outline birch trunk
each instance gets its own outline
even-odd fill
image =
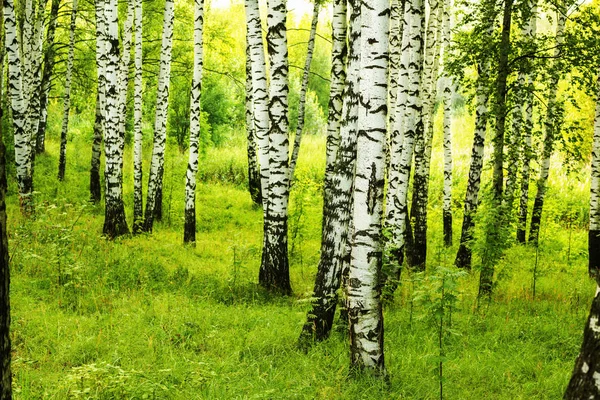
[[[269,166],[268,195],[266,199],[267,207],[264,220],[264,232],[265,236],[259,278],[259,283],[265,288],[285,294],[291,294],[287,239],[288,206],[290,174],[288,160],[289,155],[288,112],[288,57],[286,23],[286,0],[272,0],[268,2],[267,31],[267,39],[270,64],[269,107]]]
[[[251,51],[248,39],[246,42],[246,88],[245,111],[246,122],[247,144],[248,176],[248,187],[251,198],[254,204],[258,206],[262,206],[262,195],[260,177],[260,172],[258,163],[257,146],[254,125],[254,118],[252,92],[252,70]],[[250,37],[249,25],[246,23],[246,37]]]
[[[390,114],[391,128],[389,150],[388,183],[386,197],[386,212],[385,227],[393,233],[395,228],[400,225],[399,216],[398,190],[400,185],[400,173],[403,153],[404,133],[404,124],[409,86],[409,70],[410,60],[415,49],[411,44],[411,14],[407,11],[411,4],[406,0],[404,4],[401,22],[403,33],[402,37],[398,84],[393,121]],[[385,238],[386,254],[390,254],[390,258],[386,260],[390,270],[385,270],[386,278],[392,288],[392,293],[400,277],[400,273],[404,255],[398,251],[392,234],[391,240]]]
[[[8,248],[7,221],[6,205],[5,201],[7,188],[6,165],[6,149],[4,143],[4,138],[3,125],[0,123],[0,311],[0,399],[7,400],[12,399],[11,341],[10,332],[11,317],[10,298],[10,262]],[[0,71],[4,71],[4,62],[3,51],[0,61]],[[0,34],[0,48],[4,46],[5,34]],[[3,20],[0,20],[0,32],[3,32],[4,28]],[[2,98],[3,85],[0,84],[0,98]],[[0,121],[2,118],[3,110],[0,106]]]
[[[134,23],[135,27],[134,58],[134,181],[133,214],[133,233],[140,233],[143,229],[143,191],[142,187],[143,171],[143,160],[142,156],[143,148],[142,117],[143,106],[142,69],[142,21],[143,17],[142,10],[142,0],[130,0],[135,2]]]
[[[410,29],[408,30],[410,55],[407,71],[408,80],[403,121],[403,130],[402,151],[400,159],[397,190],[392,200],[396,206],[396,222],[392,227],[393,253],[396,257],[398,266],[402,266],[406,241],[408,214],[408,186],[415,142],[424,136],[423,115],[423,109],[421,93],[422,89],[422,75],[424,16],[424,4],[422,0],[413,0],[408,3],[405,18],[410,24]],[[399,98],[399,103],[402,99],[402,93]]]
[[[594,276],[598,279],[600,276],[599,272],[600,270],[600,72],[599,70],[597,86],[598,96],[596,106],[592,154],[591,173],[590,198],[590,216],[588,241],[589,257],[589,270],[590,276]]]
[[[536,246],[538,245],[540,226],[550,167],[550,161],[554,147],[555,136],[560,129],[557,114],[558,114],[557,91],[560,76],[559,63],[555,61],[551,75],[548,90],[548,106],[547,113],[544,124],[544,129],[545,133],[543,145],[540,173],[537,183],[537,191],[532,211],[531,223],[529,237],[529,241]],[[564,33],[566,18],[562,10],[557,10],[556,46],[554,53],[555,60],[560,56],[562,45],[564,41]]]
[[[387,158],[386,167],[390,160],[391,152],[391,144],[396,115],[397,101],[399,90],[399,83],[401,67],[401,59],[403,44],[404,18],[405,0],[391,0],[390,7],[390,22],[389,45],[389,52],[390,56],[388,106],[388,143],[386,149],[388,160]]]
[[[48,98],[51,86],[51,78],[53,73],[55,61],[55,34],[57,23],[60,0],[52,0],[48,27],[46,37],[46,49],[43,58],[43,69],[41,81],[40,97],[40,106],[39,121],[36,139],[36,151],[38,154],[45,152],[45,135],[47,126],[48,108]]]
[[[195,243],[196,221],[196,210],[195,206],[196,196],[196,175],[198,168],[198,147],[200,131],[201,101],[202,76],[203,56],[203,38],[204,0],[195,0],[194,44],[194,67],[191,96],[190,101],[190,125],[189,158],[188,167],[186,173],[185,208],[184,243]]]
[[[510,37],[510,32],[512,20],[512,7],[515,0],[505,0],[504,5],[502,32],[499,51],[498,68],[498,73],[496,82],[494,108],[495,118],[495,135],[493,141],[494,148],[493,157],[493,189],[494,197],[498,203],[502,200],[504,181],[503,175],[504,149],[504,141],[506,118],[506,104],[507,82],[509,71]]]
[[[452,97],[455,85],[451,76],[446,71],[443,83],[443,145],[444,163],[443,210],[443,225],[444,243],[446,247],[452,246],[453,232],[452,225],[453,221],[452,206],[452,112]],[[446,0],[444,5],[443,20],[443,51],[444,63],[446,63],[450,54],[449,50],[451,41],[452,0]]]
[[[119,53],[118,28],[118,6],[116,0],[107,0],[104,5],[105,21],[106,21],[104,55],[106,59],[105,79],[105,141],[105,194],[106,200],[104,228],[103,233],[110,238],[129,233],[124,210],[122,187],[122,159],[120,151],[119,122],[120,122],[118,97]]]
[[[27,31],[29,35],[28,39],[27,52],[23,52],[23,56],[27,61],[26,65],[30,68],[25,71],[28,80],[26,95],[28,98],[27,121],[27,129],[30,133],[31,151],[32,177],[34,174],[36,147],[36,134],[39,128],[40,112],[41,70],[42,62],[43,36],[46,2],[44,0],[33,3],[32,1],[30,18],[23,23],[28,26]]]
[[[120,81],[118,98],[119,104],[119,117],[119,156],[123,163],[123,157],[125,141],[127,112],[127,96],[129,84],[129,69],[131,57],[132,27],[133,29],[134,11],[135,7],[134,0],[127,0],[127,13],[126,20],[123,27],[122,40],[123,51],[120,62],[119,69],[119,81]]]
[[[164,160],[166,140],[166,128],[168,104],[170,76],[172,43],[173,35],[174,5],[173,0],[166,0],[165,4],[163,29],[157,95],[154,134],[154,141],[146,204],[144,227],[145,232],[152,232],[155,210],[161,201],[162,196],[157,200],[158,195],[162,190],[162,173],[164,166]]]
[[[33,211],[33,181],[31,151],[31,131],[27,129],[27,112],[28,106],[23,84],[22,63],[20,53],[20,38],[18,34],[13,0],[4,0],[3,10],[4,18],[5,37],[8,65],[8,83],[13,123],[16,171],[21,210],[24,215],[30,215]]]
[[[258,0],[245,0],[245,6],[248,34],[247,38],[250,51],[253,112],[253,128],[257,141],[258,147],[260,174],[260,181],[262,197],[263,212],[266,216],[267,205],[269,174],[269,140],[268,131],[269,125],[268,94],[265,55],[262,36],[262,27],[259,9]]]
[[[351,17],[350,48],[347,69],[348,74],[345,80],[344,63],[347,31],[346,20],[347,8],[345,0],[337,0],[334,4],[334,18],[332,26],[333,47],[332,62],[332,81],[330,99],[331,110],[329,115],[328,134],[328,153],[324,199],[321,256],[316,276],[311,310],[307,313],[307,321],[303,327],[300,337],[301,344],[308,344],[310,340],[321,341],[329,336],[333,323],[337,302],[344,256],[349,237],[349,225],[351,213],[352,191],[356,158],[357,120],[360,43],[360,7],[356,5],[354,0],[350,2]],[[344,82],[346,86],[341,93]]]
[[[349,273],[348,308],[350,331],[351,368],[372,370],[377,374],[385,374],[383,340],[383,316],[381,302],[382,229],[383,196],[385,161],[385,147],[387,127],[387,111],[389,48],[389,0],[376,0],[368,4],[362,2],[361,13],[361,21],[360,98],[358,112],[358,131],[353,220],[355,230],[353,236],[352,256]]]
[[[92,150],[90,176],[90,198],[92,202],[97,203],[101,200],[102,192],[100,178],[100,160],[102,152],[102,141],[105,135],[106,105],[106,59],[105,55],[106,51],[106,17],[104,11],[105,0],[95,0],[95,6],[96,28],[96,53],[97,75],[97,87],[96,106],[94,130],[94,136],[92,146]]]
[[[320,8],[319,2],[315,2],[314,6],[310,32],[308,43],[307,54],[303,74],[301,90],[299,96],[299,102],[297,123],[296,132],[292,154],[290,162],[290,181],[293,182],[294,178],[294,174],[299,153],[303,132],[305,117],[305,110],[306,94],[308,90],[308,86],[310,74],[310,68],[314,51],[315,40]]]
[[[67,139],[69,120],[69,116],[71,101],[70,96],[73,64],[74,58],[74,46],[77,10],[77,0],[73,0],[72,4],[69,39],[69,48],[66,73],[65,78],[64,96],[63,101],[64,102],[62,127],[61,130],[61,138],[58,173],[58,180],[63,181],[64,179],[66,166],[66,155]]]
[[[566,400],[597,399],[600,395],[600,355],[598,350],[600,347],[600,326],[598,322],[600,319],[600,286],[597,286],[596,293],[592,303],[589,315],[584,328],[583,340],[579,355],[575,363],[574,369],[570,380],[563,398]]]
[[[427,36],[422,83],[423,83],[423,122],[424,128],[423,135],[418,138],[415,143],[415,169],[413,181],[413,192],[411,212],[411,218],[414,222],[413,231],[413,244],[409,249],[411,266],[419,270],[425,270],[427,247],[427,212],[430,163],[431,150],[433,134],[433,116],[437,85],[437,79],[439,63],[440,41],[440,21],[442,6],[439,1],[429,0],[430,14],[428,19]]]
[[[526,229],[528,209],[530,173],[530,163],[533,153],[531,139],[533,128],[533,83],[534,79],[533,74],[529,73],[523,76],[523,84],[527,89],[524,95],[523,107],[518,107],[518,114],[517,118],[522,120],[522,141],[523,145],[522,154],[521,181],[521,189],[519,205],[519,210],[517,230],[517,240],[521,243],[526,243]],[[531,41],[535,40],[537,28],[537,0],[529,0],[531,13],[530,17],[522,32],[523,36]],[[520,82],[522,77],[519,77]],[[523,111],[525,114],[523,118]]]
[[[488,107],[487,105],[489,96],[487,87],[488,83],[488,63],[484,60],[479,69],[479,76],[476,91],[476,103],[475,128],[467,188],[465,196],[464,207],[464,213],[461,234],[460,243],[455,262],[455,265],[460,268],[471,269],[472,253],[471,245],[472,245],[475,223],[474,219],[478,208],[478,197],[480,188],[488,117]]]

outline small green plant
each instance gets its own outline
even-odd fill
[[[459,293],[458,286],[458,282],[460,278],[466,275],[466,272],[455,267],[445,267],[439,266],[434,270],[433,274],[426,276],[420,282],[420,286],[414,295],[415,301],[419,303],[423,308],[424,312],[422,318],[428,321],[436,330],[438,349],[438,353],[434,360],[438,361],[436,366],[439,384],[439,399],[443,400],[443,388],[444,380],[443,367],[446,360],[445,341],[448,335],[456,335],[459,333],[452,328],[452,314],[456,307]]]

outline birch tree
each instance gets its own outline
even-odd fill
[[[388,181],[386,197],[386,208],[385,227],[393,233],[391,240],[386,240],[386,253],[390,255],[387,262],[390,266],[389,271],[384,271],[391,285],[395,286],[392,281],[398,281],[403,259],[403,253],[396,248],[397,242],[393,239],[397,234],[395,230],[399,226],[400,204],[398,200],[398,189],[403,186],[400,181],[404,139],[404,125],[409,86],[409,67],[411,58],[418,49],[412,46],[411,28],[412,24],[410,20],[411,15],[409,11],[410,1],[406,0],[404,4],[403,11],[400,23],[403,27],[399,66],[398,86],[395,100],[396,104],[393,110],[394,116],[389,115],[390,125],[389,152]],[[391,76],[389,83],[394,84]],[[389,61],[393,64],[393,57]],[[389,70],[393,73],[393,67]]]
[[[246,80],[245,85],[246,91],[245,108],[247,143],[248,179],[248,186],[252,201],[257,205],[262,206],[262,194],[260,178],[260,172],[258,162],[257,143],[254,125],[254,116],[252,92],[252,65],[250,44],[248,38],[250,35],[250,26],[246,23]]]
[[[413,193],[411,209],[411,218],[414,222],[413,231],[413,243],[410,249],[411,256],[409,259],[413,267],[420,269],[425,269],[427,246],[427,214],[430,162],[433,133],[433,116],[437,85],[440,45],[440,19],[443,4],[436,0],[429,0],[429,15],[426,33],[426,42],[422,81],[423,91],[422,95],[423,108],[422,112],[423,126],[423,135],[418,136],[415,142],[415,167],[413,181]]]
[[[517,121],[522,121],[520,129],[522,132],[522,146],[521,189],[519,205],[517,233],[517,240],[521,243],[525,243],[526,239],[526,228],[528,209],[529,192],[530,170],[530,162],[532,158],[533,104],[533,96],[532,89],[534,78],[532,73],[527,73],[519,77],[519,82],[529,89],[525,92],[523,105],[517,108]],[[529,0],[529,5],[530,13],[529,18],[522,31],[523,36],[533,42],[535,40],[537,28],[537,0]]]
[[[105,57],[107,44],[105,35],[106,29],[106,16],[104,10],[105,4],[105,0],[95,0],[95,7],[96,29],[96,55],[97,77],[97,88],[95,114],[94,133],[92,147],[90,175],[90,200],[95,203],[100,202],[102,192],[100,180],[100,167],[102,148],[102,141],[105,135],[105,121],[106,117],[105,113],[106,103],[106,59]]]
[[[376,0],[369,3],[361,3],[361,18],[360,99],[358,109],[358,134],[353,216],[354,228],[352,248],[352,256],[349,273],[348,308],[350,331],[350,342],[351,364],[353,368],[373,370],[376,374],[384,374],[383,329],[380,277],[382,264],[382,221],[385,156],[385,146],[387,127],[387,111],[389,47],[389,0]]]
[[[172,43],[173,35],[174,5],[173,0],[166,0],[165,4],[159,73],[156,106],[152,160],[150,170],[145,213],[144,230],[148,232],[152,231],[155,209],[157,206],[157,194],[161,192],[162,186],[162,173],[164,166],[164,160],[166,140],[166,128],[168,104],[170,76]]]
[[[10,298],[10,260],[8,250],[7,219],[6,206],[7,177],[6,176],[6,149],[4,143],[4,139],[3,124],[0,124],[0,311],[0,399],[5,400],[12,399],[11,339],[10,334],[11,317]],[[0,48],[3,48],[5,44],[5,28],[4,19],[0,19]],[[0,59],[0,71],[4,71],[4,52],[0,51],[2,56]],[[2,97],[3,87],[3,77],[0,77],[0,98]],[[4,108],[0,107],[0,119],[2,119],[3,109]],[[7,0],[5,0],[3,6],[6,7]]]
[[[550,161],[554,148],[555,139],[560,129],[560,105],[557,99],[557,89],[561,74],[560,70],[561,62],[558,60],[564,40],[564,32],[566,20],[565,10],[560,6],[557,10],[556,43],[554,54],[554,62],[550,74],[550,79],[548,85],[547,110],[545,120],[543,125],[544,129],[544,137],[539,177],[537,181],[537,191],[532,211],[529,239],[530,242],[537,246],[539,237],[539,231],[550,168]]]
[[[66,166],[66,157],[67,137],[69,122],[69,115],[71,103],[71,85],[74,55],[74,47],[76,23],[77,11],[77,0],[73,0],[72,5],[70,26],[69,35],[69,48],[65,78],[65,82],[63,104],[63,118],[61,130],[61,137],[59,161],[58,174],[58,180],[63,181],[64,179]]]
[[[598,97],[596,105],[596,112],[594,126],[594,130],[592,154],[591,173],[590,198],[590,216],[588,240],[589,258],[589,269],[590,275],[598,277],[600,269],[600,70],[598,76]]]
[[[464,212],[462,225],[460,242],[455,262],[455,265],[460,268],[471,269],[472,253],[472,246],[475,224],[475,217],[478,207],[479,201],[478,201],[484,157],[484,149],[487,131],[489,90],[488,89],[488,78],[489,65],[487,60],[483,60],[478,67],[479,75],[476,89],[475,108],[476,112],[475,117],[475,127],[467,187],[464,203]]]
[[[397,179],[398,185],[392,201],[396,206],[395,222],[392,226],[393,253],[397,256],[397,265],[402,266],[407,234],[408,206],[407,202],[408,196],[409,180],[415,142],[424,134],[422,97],[421,98],[422,74],[424,17],[425,9],[422,0],[407,1],[405,20],[410,24],[408,29],[404,29],[410,51],[407,62],[407,77],[408,83],[404,92],[399,95],[398,102],[402,101],[405,105],[404,109],[400,108],[395,112],[404,112],[402,120],[402,128],[403,134],[401,155],[399,162]]]
[[[494,148],[493,155],[493,188],[494,198],[497,202],[501,201],[503,192],[504,180],[503,166],[504,160],[504,148],[506,117],[506,97],[508,89],[507,83],[509,72],[509,58],[511,46],[510,38],[512,19],[512,9],[514,0],[504,0],[504,6],[501,37],[498,56],[498,70],[495,85],[495,96],[493,106],[495,117],[495,122],[493,144]]]
[[[452,246],[453,233],[452,224],[453,220],[452,207],[452,113],[452,97],[455,85],[451,76],[445,67],[446,72],[443,81],[443,143],[444,165],[443,172],[444,176],[443,193],[443,223],[444,243],[447,247]],[[451,32],[452,4],[452,0],[445,0],[444,5],[442,27],[443,51],[444,63],[446,63],[450,54]]]
[[[584,328],[583,342],[564,396],[564,400],[597,399],[600,395],[600,356],[598,349],[600,346],[600,326],[598,322],[600,319],[600,285],[597,284],[596,294],[593,299],[589,315]]]
[[[104,4],[104,11],[106,20],[105,35],[105,43],[103,56],[106,60],[105,77],[105,135],[104,139],[105,167],[105,217],[103,233],[110,238],[129,233],[124,211],[122,184],[122,154],[120,150],[122,145],[119,130],[120,117],[119,112],[118,86],[119,64],[118,19],[118,6],[116,0],[107,0]]]
[[[250,55],[251,75],[253,123],[252,125],[258,146],[258,152],[261,190],[262,196],[263,212],[266,216],[269,176],[269,139],[268,132],[269,124],[267,79],[265,55],[263,44],[261,19],[259,9],[258,0],[245,0],[245,6],[247,26],[247,38]]]
[[[356,158],[357,120],[360,48],[360,7],[355,0],[348,2],[350,10],[350,47],[347,68],[347,80],[344,59],[347,51],[346,44],[347,29],[346,22],[348,8],[345,0],[335,0],[332,27],[333,48],[332,53],[332,81],[330,89],[330,110],[328,121],[327,156],[324,189],[323,223],[320,260],[317,271],[310,310],[300,336],[300,344],[308,344],[310,340],[321,341],[328,337],[332,327],[337,303],[344,257],[349,239],[349,225],[351,217],[352,192]]]
[[[143,103],[142,82],[142,21],[143,17],[142,10],[142,0],[129,0],[135,2],[134,23],[135,27],[134,46],[134,187],[133,210],[133,232],[138,233],[142,231],[143,223],[143,194],[142,190],[143,168],[142,149],[143,145],[142,124],[142,110]]]
[[[313,56],[314,50],[317,26],[319,17],[320,5],[318,0],[314,4],[313,13],[309,37],[305,62],[299,99],[298,113],[296,131],[292,153],[290,161],[290,180],[294,181],[294,174],[300,148],[303,132],[305,116],[305,109],[306,95],[308,88],[310,73],[310,68]]]
[[[13,0],[5,0],[3,6],[5,38],[8,66],[8,83],[11,106],[15,153],[16,172],[21,210],[26,216],[33,212],[33,183],[31,133],[27,128],[27,120],[28,98],[24,94],[23,78],[22,74],[23,66],[20,51],[20,35],[18,35]]]
[[[127,12],[125,22],[123,26],[122,41],[122,45],[123,49],[119,66],[119,91],[118,95],[119,119],[119,137],[120,141],[119,152],[119,156],[121,159],[121,163],[123,164],[124,149],[126,129],[127,109],[127,98],[129,83],[129,69],[131,57],[131,46],[133,30],[134,10],[135,7],[134,0],[127,0]]]
[[[46,37],[46,46],[43,57],[43,68],[41,77],[40,90],[39,94],[40,102],[39,123],[36,138],[36,150],[37,154],[45,152],[45,135],[47,126],[48,108],[48,98],[51,86],[51,78],[53,74],[56,54],[55,46],[55,35],[58,18],[58,13],[60,4],[60,0],[52,0]]]
[[[198,147],[200,131],[201,99],[203,52],[203,14],[204,0],[195,0],[194,37],[194,67],[191,96],[190,101],[190,127],[189,156],[188,167],[186,173],[185,206],[184,243],[195,243],[196,221],[195,197],[196,189],[196,174],[198,167]]]
[[[288,57],[286,23],[286,0],[273,0],[268,2],[267,27],[267,38],[270,67],[269,102],[269,162],[268,194],[266,198],[267,206],[264,218],[264,240],[262,258],[259,276],[259,283],[265,288],[287,294],[291,293],[291,287],[289,277],[289,269],[287,232],[289,189],[290,180],[288,159],[289,155],[288,134],[288,96],[289,92],[288,79]]]

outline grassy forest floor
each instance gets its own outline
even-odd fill
[[[201,160],[197,196],[198,231],[196,248],[182,246],[184,175],[187,156],[171,146],[166,160],[163,221],[155,225],[154,233],[110,241],[101,238],[103,207],[88,204],[89,139],[77,133],[69,144],[66,182],[56,182],[58,143],[51,137],[46,153],[37,157],[35,174],[37,217],[26,221],[19,215],[14,178],[9,177],[9,229],[12,266],[13,361],[17,399],[144,399],[315,398],[380,399],[384,398],[439,399],[438,364],[440,360],[434,301],[423,295],[435,279],[436,267],[453,264],[462,216],[462,201],[468,165],[469,137],[456,147],[454,248],[444,249],[441,244],[441,161],[434,155],[431,191],[428,276],[405,273],[394,301],[385,307],[385,353],[388,379],[349,378],[348,342],[344,324],[340,323],[330,339],[304,353],[295,346],[305,319],[319,255],[321,211],[320,181],[323,169],[324,140],[308,137],[302,150],[297,183],[292,192],[290,222],[290,254],[293,297],[273,298],[256,286],[261,249],[262,213],[252,205],[245,186],[245,160],[243,140],[209,151]],[[511,248],[497,268],[497,285],[491,303],[476,307],[478,272],[458,278],[450,330],[444,337],[444,397],[450,399],[554,399],[562,397],[581,342],[582,329],[595,288],[586,275],[586,248],[585,213],[588,187],[566,178],[554,178],[545,209],[539,254],[526,245]],[[132,195],[131,147],[126,147],[125,203],[131,225]],[[535,299],[532,288],[534,266],[537,278]],[[151,148],[145,147],[146,171]]]

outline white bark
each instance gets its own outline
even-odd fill
[[[394,247],[400,258],[403,253],[405,244],[406,222],[408,207],[407,202],[409,178],[414,148],[415,140],[423,136],[423,132],[421,86],[423,51],[424,11],[424,5],[422,0],[412,0],[407,3],[406,13],[409,14],[405,17],[409,22],[409,30],[405,33],[409,36],[410,60],[408,66],[408,85],[403,125],[402,155],[400,160],[397,191],[393,200],[397,207],[396,222],[392,229],[392,238]]]
[[[105,74],[105,142],[105,189],[106,203],[104,232],[107,236],[112,237],[128,233],[128,229],[126,221],[122,196],[122,159],[120,149],[119,127],[120,115],[118,95],[119,57],[118,26],[118,6],[116,0],[108,0],[104,5],[105,19],[106,23],[105,30],[105,43],[103,55],[106,59]]]
[[[143,167],[143,160],[142,156],[143,146],[142,123],[143,100],[142,87],[143,83],[142,78],[142,21],[143,17],[142,10],[142,0],[130,0],[135,2],[135,6],[134,19],[135,23],[134,62],[134,210],[133,214],[134,222],[134,232],[139,232],[143,223],[143,194],[142,189]]]
[[[380,278],[382,263],[382,222],[385,155],[385,146],[387,127],[387,99],[389,44],[389,0],[374,0],[369,5],[362,3],[361,18],[360,100],[358,111],[358,134],[353,216],[354,228],[351,263],[349,273],[348,304],[350,331],[351,364],[355,367],[372,369],[379,373],[384,372],[383,335],[383,317],[380,299],[381,295]]]
[[[70,95],[71,91],[72,73],[74,58],[74,46],[77,10],[77,0],[73,0],[72,4],[69,43],[69,48],[66,73],[65,76],[65,82],[63,104],[63,118],[61,130],[61,140],[60,149],[58,179],[62,181],[64,178],[66,166],[66,155],[67,139],[71,101]]]
[[[454,83],[452,78],[446,71],[443,83],[443,141],[444,163],[443,210],[444,236],[446,246],[452,245],[452,159],[452,97],[454,90]],[[444,5],[443,22],[443,51],[444,63],[446,63],[450,54],[449,49],[451,41],[452,0],[446,0]]]
[[[247,38],[250,48],[253,112],[254,119],[253,123],[258,145],[258,147],[261,181],[261,190],[263,198],[263,210],[266,214],[268,192],[269,172],[269,137],[268,133],[269,125],[268,96],[266,65],[262,34],[262,27],[259,9],[258,0],[245,0],[246,20],[247,21],[249,34]]]
[[[194,66],[190,104],[190,126],[189,159],[186,174],[185,205],[185,217],[184,242],[195,242],[196,218],[195,200],[196,184],[196,175],[198,167],[198,147],[200,131],[201,103],[202,68],[203,64],[203,36],[204,0],[195,0],[194,45]]]
[[[290,178],[288,161],[289,151],[288,96],[289,92],[288,81],[288,56],[286,22],[287,17],[286,0],[270,0],[268,3],[267,28],[267,38],[270,67],[269,102],[269,176],[268,195],[265,199],[267,204],[264,220],[264,229],[265,235],[262,259],[259,276],[259,283],[268,289],[290,294],[288,254],[287,253],[287,230],[289,187]]]
[[[162,170],[164,166],[164,161],[166,141],[166,128],[168,105],[170,77],[172,44],[173,34],[174,4],[173,0],[166,0],[165,4],[161,50],[156,106],[154,133],[154,141],[146,204],[144,229],[149,232],[152,231],[156,198],[157,192],[161,190],[162,186]]]
[[[3,8],[6,47],[8,63],[8,84],[12,110],[15,156],[17,180],[22,210],[26,214],[32,211],[32,200],[33,182],[31,156],[33,150],[31,146],[31,131],[26,129],[26,116],[28,104],[24,91],[20,50],[20,38],[18,34],[13,0],[5,0]]]

